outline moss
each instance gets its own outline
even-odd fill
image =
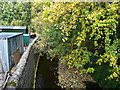
[[[8,86],[14,86],[15,88],[16,84],[13,79],[12,81],[8,83]]]

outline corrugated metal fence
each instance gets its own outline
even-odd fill
[[[23,39],[23,34],[18,33],[12,34],[7,33],[2,35],[2,32],[1,35],[2,37],[0,39],[0,58],[2,62],[2,64],[4,71],[9,71],[18,61],[17,59],[15,62],[15,58],[17,57],[21,57],[19,56],[24,52]],[[0,66],[0,72],[2,72],[2,68]],[[15,52],[19,54],[14,54]],[[5,36],[7,37],[4,37]]]

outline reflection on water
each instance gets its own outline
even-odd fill
[[[59,88],[59,89],[61,88],[57,85],[58,81],[58,74],[57,73],[58,69],[57,71],[58,65],[58,59],[53,59],[55,60],[51,61],[48,59],[47,59],[46,55],[44,55],[40,57],[40,62],[39,63],[37,75],[36,84],[36,88]]]

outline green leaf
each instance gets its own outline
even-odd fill
[[[94,73],[95,69],[93,68],[88,68],[87,71],[87,73]]]

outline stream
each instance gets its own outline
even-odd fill
[[[57,75],[58,69],[58,59],[53,59],[52,61],[48,59],[47,60],[47,55],[44,54],[44,55],[40,57],[40,61],[39,62],[37,74],[36,79],[36,88],[42,88],[40,89],[45,88],[56,88],[61,89],[61,87],[57,85],[58,81],[58,73]]]

